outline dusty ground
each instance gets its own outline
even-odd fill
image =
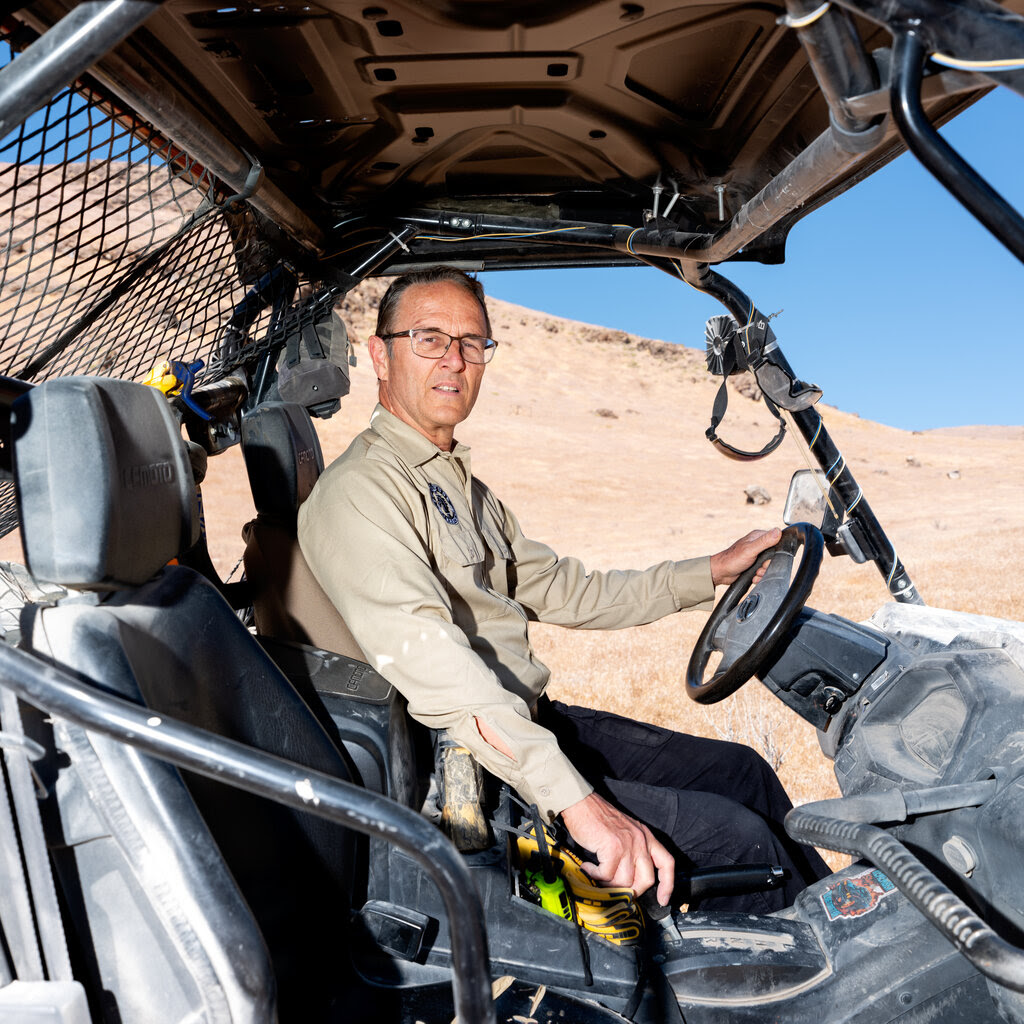
[[[740,464],[718,456],[704,438],[715,387],[704,371],[701,353],[573,323],[497,301],[492,303],[493,328],[502,345],[487,370],[477,410],[458,436],[473,446],[474,469],[514,508],[527,532],[596,569],[642,567],[659,560],[712,552],[752,528],[779,523],[790,474],[804,464],[796,441],[789,440],[766,462]],[[1024,428],[986,428],[907,433],[826,408],[826,423],[929,604],[1024,620],[1024,548],[1019,539]],[[836,792],[829,765],[819,753],[814,733],[754,682],[722,704],[703,709],[686,700],[682,683],[688,657],[705,616],[686,612],[650,626],[610,634],[539,627],[533,636],[542,658],[553,670],[553,694],[694,732],[744,739],[768,754],[796,801],[804,801]],[[241,555],[240,528],[253,513],[237,448],[214,460],[204,490],[212,554],[223,574],[231,572]],[[328,461],[364,426],[375,401],[375,382],[365,348],[374,288],[368,297],[354,296],[346,313],[359,361],[341,412],[319,428]],[[827,556],[811,604],[856,619],[867,618],[887,597],[876,569]],[[721,434],[740,446],[760,447],[775,430],[763,405],[735,393]],[[748,504],[743,490],[752,483],[765,487],[773,500],[763,507]],[[0,557],[20,557],[15,539],[0,543]]]

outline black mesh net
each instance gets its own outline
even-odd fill
[[[150,126],[102,95],[93,82],[80,82],[64,90],[0,143],[0,374],[36,383],[52,376],[74,374],[104,375],[141,380],[162,360],[206,361],[204,380],[211,381],[221,372],[213,356],[234,310],[243,302],[255,275],[274,265],[273,254],[254,214],[244,203],[232,203],[228,192],[203,167]],[[0,536],[16,526],[12,486],[0,483]],[[0,29],[0,68],[17,59],[15,51],[29,41]],[[268,308],[249,318],[248,339],[261,338],[272,313]]]

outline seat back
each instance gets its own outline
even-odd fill
[[[351,834],[342,827],[158,762],[124,745],[57,721],[53,740],[67,760],[54,784],[51,842],[63,850],[57,863],[70,913],[92,967],[92,990],[113,1001],[117,1020],[151,1020],[156,993],[161,1000],[161,1019],[270,1020],[276,981],[280,1019],[318,1020],[327,1017],[344,972],[346,928],[354,873]],[[24,546],[33,573],[94,592],[25,611],[21,628],[27,649],[77,674],[83,683],[143,703],[154,712],[154,728],[163,714],[347,780],[350,766],[300,697],[210,583],[185,566],[161,567],[191,539],[194,488],[178,430],[162,394],[126,381],[66,378],[44,383],[19,400],[14,409],[15,463]]]
[[[315,579],[299,547],[296,535],[297,513],[324,469],[323,457],[313,422],[306,408],[294,403],[268,402],[247,413],[242,419],[241,440],[257,517],[242,530],[246,541],[244,559],[257,632],[273,657],[308,700],[322,704],[330,718],[331,730],[353,761],[360,783],[409,806],[420,806],[430,767],[429,741],[423,729],[408,718],[404,698],[369,665],[336,608]]]
[[[243,528],[246,579],[250,585],[256,628],[261,636],[301,643],[358,660],[366,660],[337,610],[317,582],[300,550],[296,535],[297,509],[308,496],[323,469],[323,457],[315,429],[306,408],[293,403],[267,402],[242,417],[241,441],[257,517]]]

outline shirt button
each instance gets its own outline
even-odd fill
[[[550,795],[550,789],[547,787],[543,787],[539,790],[540,796],[546,796]]]

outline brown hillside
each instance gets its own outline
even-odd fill
[[[707,377],[700,352],[544,315],[500,301],[491,301],[493,328],[502,345],[486,374],[477,410],[458,436],[473,446],[474,469],[516,510],[526,531],[594,568],[641,567],[662,559],[709,553],[750,529],[779,523],[790,474],[804,464],[797,443],[789,438],[769,460],[751,464],[733,463],[716,454],[703,437],[716,385]],[[921,591],[930,604],[1024,620],[1024,548],[1019,539],[1021,486],[1013,470],[1022,466],[1022,431],[971,429],[910,434],[827,408],[826,422]],[[705,616],[692,611],[646,627],[609,634],[536,627],[536,646],[553,671],[553,694],[699,733],[740,738],[757,746],[776,762],[795,800],[807,800],[835,792],[829,765],[819,754],[813,733],[755,683],[723,703],[704,710],[685,699],[682,684],[687,659]],[[372,282],[348,301],[344,311],[359,360],[340,414],[318,425],[326,457],[332,460],[367,422],[377,392],[365,345],[382,285]],[[204,493],[212,553],[223,574],[232,571],[241,555],[240,529],[252,513],[239,452],[235,448],[212,462]],[[828,557],[811,604],[856,619],[868,617],[887,597],[875,568]],[[721,434],[739,445],[758,448],[775,430],[763,405],[736,392]],[[744,491],[751,483],[763,486],[773,498],[767,506],[748,505]],[[15,539],[0,544],[0,557],[21,558]]]
[[[526,531],[594,568],[639,567],[667,558],[715,551],[749,529],[779,523],[790,474],[804,465],[798,445],[791,438],[768,460],[746,465],[721,458],[703,438],[716,385],[706,374],[701,353],[533,312],[501,301],[491,301],[493,330],[502,345],[486,373],[477,409],[458,435],[473,447],[474,469],[516,510]],[[1024,618],[1024,548],[1019,541],[1021,485],[1009,468],[1022,466],[1021,432],[905,433],[828,408],[825,413],[829,427],[922,593],[930,604],[1019,619]],[[537,626],[533,634],[542,657],[552,668],[554,694],[704,734],[743,737],[781,761],[781,774],[795,798],[805,800],[833,791],[834,783],[810,730],[755,683],[724,703],[703,710],[686,699],[681,684],[689,654],[705,616],[692,611],[643,628],[605,634]],[[377,393],[365,346],[381,284],[369,283],[367,293],[351,297],[345,314],[359,359],[342,412],[319,426],[325,457],[330,461],[366,423]],[[206,494],[215,558],[228,571],[240,553],[239,530],[250,510],[235,451],[215,463]],[[882,579],[874,568],[828,557],[811,603],[857,620],[867,617],[887,598]],[[763,404],[736,393],[722,435],[747,447],[759,447],[775,430]],[[748,505],[744,491],[752,483],[764,486],[774,500],[766,506]]]

